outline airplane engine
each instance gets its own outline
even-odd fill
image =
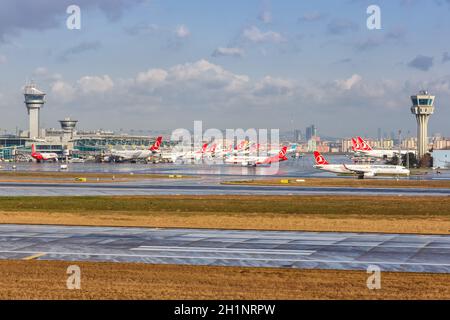
[[[364,173],[364,177],[374,177],[377,175],[373,172],[366,172],[368,173]]]

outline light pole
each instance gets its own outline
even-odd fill
[[[407,146],[406,162],[406,165],[409,170],[410,166],[409,151],[409,145],[408,140],[406,144]],[[410,135],[410,131],[408,131],[408,136],[407,140],[408,139]]]
[[[401,146],[401,132],[402,134],[401,128],[398,132],[398,137],[399,137],[398,141],[399,145],[399,152],[398,161],[398,165],[402,165],[402,161]]]

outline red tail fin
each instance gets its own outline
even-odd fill
[[[279,154],[279,158],[282,159],[286,158],[287,148],[287,146],[285,146],[280,150]]]
[[[373,149],[360,137],[358,137],[359,148],[362,150],[366,151],[370,151]]]
[[[158,136],[154,144],[150,149],[152,151],[159,151],[160,146],[162,142],[162,136]]]
[[[355,138],[353,138],[351,139],[352,143],[352,150],[354,151],[358,151],[359,147],[358,149],[358,144]]]
[[[317,151],[314,152],[315,161],[317,165],[327,165],[329,164],[328,161],[326,161],[324,157]]]
[[[32,148],[31,151],[32,149],[32,154],[35,154],[36,152],[35,144],[32,144]]]
[[[208,146],[208,143],[205,143],[202,148],[201,153],[205,153]]]

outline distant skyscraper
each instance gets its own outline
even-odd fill
[[[311,125],[311,126],[306,128],[306,133],[305,137],[307,141],[311,140],[313,136],[314,137],[317,136],[317,130],[315,126],[316,125]]]
[[[382,140],[382,132],[381,128],[378,128],[377,134],[377,138],[378,140]]]
[[[428,151],[428,124],[429,118],[434,112],[434,106],[435,96],[429,95],[427,91],[420,91],[418,95],[411,96],[412,103],[411,112],[415,115],[417,122],[417,132],[418,154],[418,158],[421,159]]]
[[[298,129],[294,131],[294,141],[297,142],[301,141],[303,137],[302,138],[302,134],[301,130],[298,130]]]
[[[393,131],[391,131],[390,135],[390,139],[393,140],[397,139],[396,138],[395,132]]]

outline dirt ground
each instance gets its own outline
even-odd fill
[[[187,266],[104,263],[45,261],[0,261],[0,289],[0,299],[450,299],[450,275],[438,274],[392,273],[381,273],[381,290],[369,290],[366,285],[369,273],[357,271],[341,271],[252,268]],[[67,277],[67,268],[71,265],[78,265],[81,270],[81,290],[68,290],[66,285]]]

